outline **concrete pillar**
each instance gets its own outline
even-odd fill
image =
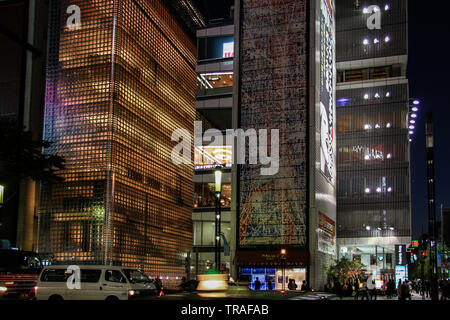
[[[36,182],[28,178],[21,181],[20,186],[19,204],[18,213],[17,231],[16,246],[19,250],[34,251],[36,247],[35,238],[36,240],[36,233],[34,220],[36,209]]]

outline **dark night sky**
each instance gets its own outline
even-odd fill
[[[413,238],[418,238],[421,234],[422,227],[427,231],[427,195],[426,172],[425,131],[425,119],[427,111],[433,110],[435,122],[436,192],[437,215],[441,216],[439,208],[442,203],[446,207],[450,207],[450,171],[447,161],[450,161],[450,105],[448,97],[450,93],[449,79],[450,73],[450,55],[448,50],[450,37],[450,6],[449,1],[429,1],[409,0],[409,55],[408,76],[410,83],[410,97],[419,98],[423,103],[416,126],[416,132],[411,147],[411,185]],[[228,7],[235,1],[231,0],[221,1],[195,0],[208,19],[223,17],[228,17]]]
[[[412,203],[413,235],[416,239],[421,233],[422,224],[426,232],[428,227],[427,222],[427,195],[426,172],[425,131],[426,112],[431,110],[434,114],[435,128],[435,143],[436,197],[437,213],[440,217],[439,207],[442,203],[446,207],[450,207],[450,171],[449,167],[450,155],[450,144],[449,140],[450,126],[450,105],[448,97],[450,93],[449,82],[450,68],[448,48],[448,44],[450,33],[449,5],[448,1],[435,1],[425,2],[417,0],[409,0],[409,55],[408,76],[410,83],[410,97],[423,99],[423,107],[419,114],[419,119],[416,130],[416,136],[411,147]]]

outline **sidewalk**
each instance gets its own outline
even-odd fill
[[[377,296],[377,300],[384,301],[398,301],[398,297],[396,296],[389,298],[386,296]],[[423,299],[421,295],[415,293],[411,293],[411,300],[431,300],[431,298],[430,297],[426,298]],[[352,300],[357,301],[353,299],[355,298],[353,297],[343,297],[342,301],[343,300],[348,301]],[[358,301],[361,301],[361,297],[359,297]],[[336,298],[332,300],[339,300],[339,298]],[[409,299],[405,300],[408,301],[409,301]],[[369,298],[370,300],[370,295]],[[368,300],[363,300],[366,301]]]

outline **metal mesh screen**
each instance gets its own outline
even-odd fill
[[[378,0],[370,1],[338,0],[336,4],[336,39],[337,62],[384,57],[407,54],[407,4],[405,0],[381,1]],[[365,13],[363,9],[376,4],[381,9],[381,29],[369,30],[367,26],[367,19],[372,15],[369,13]],[[389,10],[384,9],[388,2]],[[363,43],[365,39],[369,42],[367,44]],[[357,1],[360,6],[354,6]],[[385,42],[387,36],[389,40]],[[375,42],[376,38],[380,42]]]
[[[409,151],[407,122],[408,104],[407,84],[378,87],[341,90],[337,91],[338,107],[337,111],[338,117],[338,228],[337,236],[341,238],[388,236],[410,236],[410,223]]]
[[[63,183],[43,188],[40,215],[39,251],[53,252],[59,262],[106,263],[139,267],[152,274],[172,277],[184,274],[184,253],[190,250],[192,243],[192,225],[191,220],[193,192],[192,176],[193,165],[175,166],[171,160],[171,134],[175,129],[184,128],[193,133],[196,76],[195,72],[196,54],[195,46],[159,0],[98,0],[93,1],[54,1],[52,7],[44,138],[55,143],[45,152],[61,154],[67,161],[67,169],[60,173],[67,180]],[[73,3],[81,8],[81,29],[69,31],[65,25],[67,17],[66,8]]]

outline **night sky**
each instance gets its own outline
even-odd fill
[[[411,147],[411,185],[413,238],[417,238],[421,235],[422,225],[425,232],[428,228],[427,220],[426,152],[425,143],[425,124],[426,112],[432,110],[434,114],[435,123],[436,195],[437,215],[440,216],[440,204],[450,208],[450,170],[448,166],[450,159],[450,144],[448,136],[450,132],[450,105],[449,100],[450,92],[449,79],[450,75],[449,50],[450,28],[450,6],[449,1],[429,1],[409,0],[409,54],[408,77],[410,84],[410,98],[417,98],[423,101],[416,127],[416,132]],[[229,16],[229,6],[235,1],[231,0],[221,1],[195,0],[206,17],[210,19]]]
[[[410,84],[410,96],[423,100],[423,107],[419,113],[415,137],[411,147],[412,203],[413,235],[416,239],[421,233],[422,224],[426,232],[428,227],[427,220],[426,152],[425,141],[425,132],[426,112],[431,110],[434,114],[435,128],[435,144],[436,196],[437,213],[440,217],[440,204],[450,208],[450,171],[449,167],[450,155],[450,144],[448,136],[450,132],[450,105],[449,100],[450,90],[449,85],[450,65],[449,61],[450,11],[449,1],[427,2],[415,0],[410,0],[409,5],[409,55],[408,76]]]

